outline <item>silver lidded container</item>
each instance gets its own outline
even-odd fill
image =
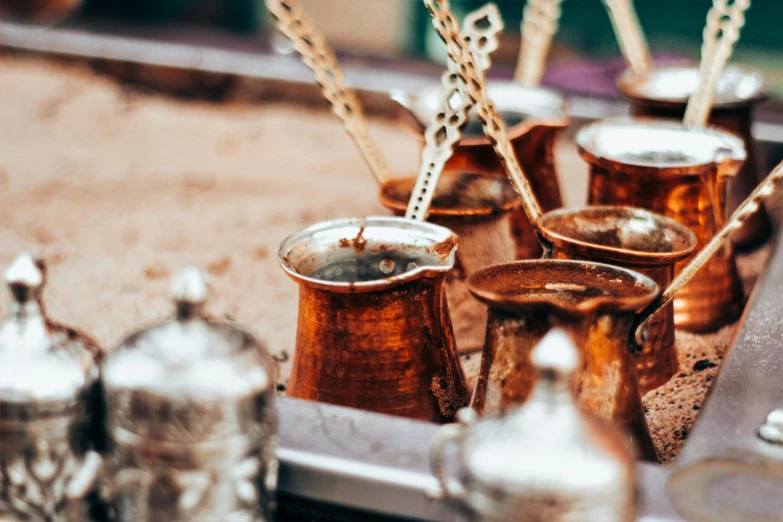
[[[130,335],[107,356],[103,369],[107,408],[107,428],[110,441],[104,494],[117,522],[260,522],[268,520],[277,478],[276,443],[275,364],[267,350],[248,333],[229,324],[209,319],[203,311],[207,296],[207,284],[201,272],[194,268],[185,268],[172,283],[172,296],[177,306],[174,319]]]
[[[19,520],[39,522],[67,522],[88,520],[89,505],[85,499],[95,488],[102,460],[94,449],[100,438],[102,422],[99,380],[99,361],[102,352],[94,341],[72,329],[53,323],[47,319],[41,299],[45,278],[43,263],[24,253],[9,267],[4,276],[13,296],[9,316],[0,329],[0,520]]]
[[[614,428],[588,418],[579,411],[569,385],[570,378],[580,362],[574,343],[562,330],[552,330],[535,349],[531,357],[537,372],[537,381],[528,402],[521,407],[477,419],[473,409],[460,410],[460,423],[444,426],[436,434],[431,445],[431,466],[441,488],[432,494],[455,504],[465,515],[464,520],[488,522],[513,521],[564,522],[629,522],[636,519],[636,494],[634,454],[625,437]],[[456,452],[446,451],[452,445],[456,446]]]

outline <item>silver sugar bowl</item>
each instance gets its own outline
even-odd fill
[[[0,520],[18,520],[41,522],[65,522],[89,520],[89,505],[85,499],[95,488],[102,460],[94,449],[99,442],[102,426],[99,378],[99,361],[102,352],[94,341],[72,329],[54,323],[47,319],[41,299],[45,278],[45,269],[42,263],[24,253],[9,267],[5,275],[12,297],[9,316],[0,329]]]
[[[186,268],[172,283],[172,296],[176,304],[176,318],[130,335],[108,355],[102,368],[107,405],[107,429],[111,446],[107,456],[104,495],[117,522],[261,522],[270,520],[277,475],[276,447],[275,364],[267,350],[248,333],[229,324],[209,319],[203,311],[207,296],[207,284],[201,272],[194,268]]]
[[[462,409],[459,415],[460,423],[443,426],[433,438],[431,449],[431,465],[440,488],[432,495],[455,504],[464,515],[463,520],[477,521],[574,522],[629,522],[636,519],[636,493],[634,454],[625,437],[614,428],[588,418],[578,409],[569,386],[569,379],[580,363],[577,351],[571,339],[561,330],[552,330],[533,351],[532,356],[538,379],[529,400],[523,406],[478,418],[472,409]],[[456,445],[456,453],[446,450]]]

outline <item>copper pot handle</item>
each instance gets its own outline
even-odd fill
[[[643,346],[647,326],[651,318],[672,300],[677,292],[689,282],[692,278],[709,260],[720,248],[725,240],[751,216],[757,211],[763,200],[775,192],[779,183],[783,180],[783,161],[772,170],[772,172],[756,188],[741,205],[739,205],[728,221],[721,229],[702,249],[661,294],[658,298],[639,314],[633,333],[632,343],[637,348]]]

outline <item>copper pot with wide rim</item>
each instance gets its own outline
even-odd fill
[[[287,394],[292,397],[323,402],[434,422],[452,421],[456,411],[467,403],[469,394],[458,358],[445,292],[445,281],[454,264],[458,242],[456,234],[441,226],[394,217],[342,218],[320,223],[291,235],[281,243],[279,258],[282,268],[300,286],[298,323],[294,360]]]
[[[726,212],[729,216],[752,191],[759,181],[759,171],[761,163],[756,142],[752,134],[753,110],[767,98],[768,91],[762,74],[756,70],[731,64],[723,71],[717,86],[715,100],[709,121],[713,125],[726,129],[740,136],[745,144],[747,159],[738,174],[729,181],[726,202]],[[696,90],[698,78],[698,66],[693,64],[680,64],[654,69],[641,78],[627,71],[618,78],[617,85],[619,92],[631,103],[633,115],[682,120],[689,96]],[[772,233],[772,226],[763,206],[760,206],[737,231],[732,234],[732,239],[737,248],[751,248],[764,242]]]
[[[653,461],[657,459],[642,407],[637,378],[636,361],[629,349],[629,339],[637,314],[655,299],[659,291],[658,285],[648,277],[626,269],[592,262],[567,260],[530,260],[491,266],[479,271],[468,277],[468,288],[474,296],[489,308],[489,317],[479,376],[471,404],[479,413],[494,412],[525,403],[530,393],[534,379],[534,371],[530,361],[530,352],[553,327],[563,328],[572,338],[581,352],[582,366],[576,373],[573,383],[579,403],[586,411],[626,428],[635,440],[642,456]]]
[[[486,308],[471,297],[465,284],[466,277],[475,271],[486,266],[515,260],[515,246],[510,231],[510,214],[520,208],[520,203],[510,183],[505,179],[490,175],[461,172],[442,177],[439,182],[429,212],[428,220],[448,228],[458,235],[460,244],[453,269],[446,278],[446,293],[458,349],[463,353],[480,350],[483,344],[486,325]],[[388,182],[381,188],[380,199],[384,206],[399,215],[404,215],[416,178],[403,178]]]
[[[565,104],[563,98],[553,91],[539,87],[527,87],[508,81],[493,81],[488,83],[488,95],[492,99],[509,128],[507,134],[517,158],[529,179],[534,192],[543,210],[549,210],[562,207],[562,198],[559,186],[554,157],[555,142],[561,131],[567,127],[570,121],[565,112]],[[470,119],[454,152],[444,168],[444,178],[451,173],[470,172],[483,173],[505,178],[506,174],[489,140],[484,134],[477,118],[472,112]],[[391,97],[406,109],[404,121],[410,129],[422,136],[431,116],[439,108],[441,91],[440,87],[434,87],[412,95],[395,93]],[[537,258],[541,253],[541,247],[524,212],[518,208],[511,217],[512,234],[515,240],[517,259]]]
[[[578,209],[561,209],[544,214],[540,222],[542,235],[551,245],[551,257],[558,259],[569,259],[594,261],[627,268],[648,276],[662,289],[668,287],[674,276],[674,266],[692,253],[696,245],[696,237],[689,229],[673,220],[642,209],[627,207],[597,206]],[[664,384],[678,371],[678,361],[675,347],[674,310],[671,302],[653,317],[648,328],[649,333],[642,347],[636,354],[640,392],[643,394]]]
[[[697,251],[701,249],[725,223],[725,183],[737,173],[745,159],[744,145],[741,139],[725,131],[713,127],[696,128],[665,120],[628,118],[603,121],[588,125],[578,132],[576,139],[580,154],[590,165],[589,205],[622,205],[644,208],[666,216],[690,228],[697,238]],[[737,319],[743,308],[743,291],[736,267],[732,245],[726,242],[702,270],[678,294],[674,302],[674,320],[677,327],[696,332],[715,330]],[[675,275],[681,271],[691,258],[687,258],[675,264]]]

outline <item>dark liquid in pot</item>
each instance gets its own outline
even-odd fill
[[[341,282],[361,282],[372,281],[397,276],[414,269],[419,266],[432,265],[433,259],[425,257],[414,256],[392,252],[380,252],[376,253],[368,253],[360,256],[337,260],[313,271],[309,277],[326,281]]]

